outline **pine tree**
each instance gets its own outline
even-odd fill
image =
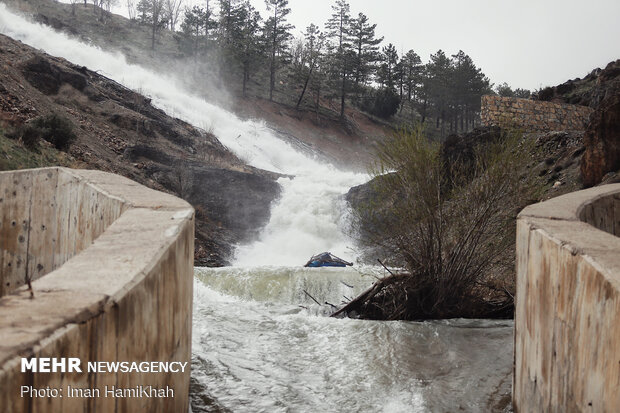
[[[489,81],[479,68],[477,68],[472,59],[461,50],[457,54],[452,56],[453,75],[451,104],[452,108],[451,130],[456,131],[459,126],[460,120],[460,130],[468,130],[470,123],[472,126],[480,110],[480,104],[481,96],[491,92]]]
[[[137,7],[141,22],[151,26],[151,49],[154,50],[156,37],[160,31],[168,25],[164,13],[165,0],[140,0]]]
[[[290,12],[290,8],[288,8],[288,0],[265,0],[267,8],[271,13],[265,25],[265,33],[268,40],[270,73],[269,96],[269,100],[272,101],[276,80],[276,75],[281,55],[285,52],[286,43],[291,37],[290,31],[295,27],[286,22],[287,17]]]
[[[365,83],[374,70],[375,63],[380,59],[379,52],[379,44],[383,41],[383,37],[377,39],[375,33],[376,24],[370,24],[366,15],[359,13],[356,19],[351,20],[350,30],[350,34],[355,52],[354,71],[354,89],[358,91],[360,83]]]
[[[390,43],[382,49],[382,61],[377,79],[382,86],[387,88],[394,89],[397,81],[397,67],[399,60],[398,53],[395,47],[392,43]]]
[[[217,28],[217,22],[214,20],[213,11],[208,0],[206,3],[206,10],[199,6],[195,6],[190,9],[186,9],[184,19],[181,28],[182,32],[189,41],[192,55],[197,56],[202,51],[207,52],[211,47],[211,43],[213,40],[213,36],[212,32]]]
[[[414,50],[409,50],[401,59],[402,70],[404,78],[404,88],[407,95],[407,101],[409,102],[417,97],[417,90],[422,81],[422,64],[420,56]]]
[[[339,84],[341,104],[340,118],[344,120],[345,114],[345,103],[348,91],[348,79],[352,71],[354,53],[352,49],[352,45],[350,41],[350,5],[344,0],[338,0],[332,7],[333,12],[330,18],[326,23],[327,35],[333,42],[332,46],[334,50],[332,54],[335,78]]]
[[[219,21],[218,25],[219,29],[219,33],[218,40],[220,47],[227,51],[232,43],[238,29],[238,25],[242,19],[241,12],[241,8],[239,4],[239,0],[219,0],[220,11],[219,12]]]
[[[262,54],[262,50],[260,42],[258,41],[261,17],[254,7],[250,4],[249,0],[242,2],[240,15],[241,19],[239,27],[238,36],[234,40],[236,54],[237,58],[241,65],[242,71],[242,93],[245,98],[247,91],[247,84],[250,79],[251,74],[258,62]]]
[[[149,0],[141,0],[138,2],[137,9],[139,22],[144,24],[148,23],[149,18],[150,14],[150,8],[151,8]],[[93,3],[96,4],[96,1]]]
[[[303,79],[303,88],[297,102],[296,107],[298,110],[313,74],[319,63],[321,56],[324,40],[324,36],[316,25],[312,24],[307,27],[305,34],[305,59],[306,64],[303,64],[301,68],[301,76]]]
[[[452,71],[452,61],[441,49],[436,53],[431,55],[429,63],[427,65],[429,101],[432,103],[435,113],[436,128],[441,127],[441,135],[444,136],[445,132],[445,124],[447,119],[449,119],[449,105],[451,89]]]

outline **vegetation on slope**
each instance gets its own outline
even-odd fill
[[[48,142],[39,142],[33,147],[28,147],[22,142],[13,138],[7,137],[11,133],[0,127],[0,171],[23,169],[51,166],[72,166],[76,163],[70,155],[57,149]]]
[[[427,141],[419,129],[409,132],[400,132],[380,146],[378,167],[372,188],[374,196],[357,210],[358,228],[364,242],[377,246],[388,255],[390,263],[406,271],[380,281],[366,294],[348,304],[342,311],[373,319],[423,319],[465,317],[510,317],[512,313],[515,222],[516,214],[526,205],[539,199],[542,193],[542,182],[531,167],[534,142],[517,133],[494,133],[468,147],[455,147],[451,142],[441,145]]]
[[[192,89],[217,99],[223,90],[229,90],[237,101],[243,97],[262,98],[322,116],[339,119],[346,124],[356,112],[365,111],[378,120],[385,119],[394,124],[422,122],[432,136],[444,136],[451,132],[470,130],[478,118],[481,94],[492,93],[491,82],[464,51],[451,55],[440,49],[425,62],[414,50],[399,53],[394,45],[378,34],[379,28],[362,12],[354,12],[346,0],[334,0],[331,17],[325,22],[315,22],[304,29],[300,37],[294,37],[294,27],[288,23],[290,8],[287,0],[269,0],[267,15],[262,15],[248,2],[224,0],[191,6],[180,1],[146,0],[127,2],[128,20],[109,13],[110,2],[101,2],[100,6],[64,5],[44,0],[25,2],[9,0],[15,7],[33,12],[40,21],[123,53],[131,60],[161,68],[166,67],[182,73]]]

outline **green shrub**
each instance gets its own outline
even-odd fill
[[[67,119],[54,113],[54,114],[39,117],[16,129],[9,136],[14,139],[21,139],[25,146],[32,149],[36,147],[40,139],[44,139],[54,145],[55,148],[65,151],[69,148],[72,142],[77,138],[73,130],[73,124]]]
[[[385,88],[378,91],[372,96],[364,100],[361,105],[362,109],[376,116],[386,119],[396,114],[401,103],[400,98],[392,88]]]
[[[41,137],[54,145],[57,149],[65,151],[67,150],[76,138],[76,136],[73,130],[73,124],[68,119],[56,114],[52,114],[34,119],[33,126],[41,131]]]
[[[42,136],[40,129],[33,125],[27,124],[22,127],[19,132],[19,136],[26,147],[32,149],[36,147],[38,143]]]
[[[549,101],[554,97],[555,93],[555,89],[551,87],[547,87],[538,91],[538,99],[541,101]]]

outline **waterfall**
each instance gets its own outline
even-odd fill
[[[342,223],[346,220],[347,208],[341,197],[351,187],[368,180],[368,175],[342,171],[332,165],[323,163],[296,150],[293,146],[276,136],[263,122],[255,120],[242,120],[233,114],[184,89],[179,80],[172,74],[164,75],[127,62],[121,54],[111,53],[71,38],[48,27],[34,23],[7,10],[6,5],[0,4],[0,32],[54,56],[60,56],[75,64],[85,66],[151,98],[154,106],[197,127],[208,126],[224,145],[251,166],[293,176],[278,179],[283,191],[280,199],[273,205],[270,220],[257,241],[249,245],[239,247],[236,254],[235,265],[244,266],[269,265],[275,263],[283,265],[297,265],[305,263],[311,255],[328,250],[351,260],[351,240],[342,228]]]
[[[366,411],[370,412],[469,411],[488,411],[500,397],[509,401],[512,363],[512,321],[454,320],[419,323],[394,321],[386,322],[324,317],[336,305],[357,295],[382,274],[375,268],[301,268],[311,254],[327,250],[350,260],[352,242],[342,228],[348,217],[342,196],[350,187],[364,182],[368,176],[344,171],[299,152],[275,135],[261,121],[245,121],[185,90],[172,74],[164,75],[127,63],[124,57],[75,40],[10,12],[0,3],[0,32],[53,55],[87,67],[151,98],[153,105],[196,126],[209,127],[223,144],[250,165],[293,176],[279,179],[283,195],[272,207],[271,219],[256,242],[238,248],[235,267],[196,270],[192,343],[192,411],[201,411]]]

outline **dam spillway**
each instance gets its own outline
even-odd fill
[[[194,232],[194,210],[188,203],[172,196],[149,189],[126,178],[104,172],[55,168],[0,172],[0,258],[3,295],[0,299],[0,404],[6,413],[79,411],[129,412],[144,411],[155,412],[188,411],[189,371],[160,373],[131,372],[99,373],[86,371],[67,373],[22,372],[21,358],[77,358],[82,362],[103,362],[190,361]],[[39,389],[98,388],[111,387],[129,389],[146,384],[158,388],[172,388],[176,396],[167,398],[63,397],[20,397],[20,388],[24,386]]]
[[[513,400],[516,412],[542,411],[551,412],[617,411],[620,401],[620,329],[617,324],[620,313],[620,194],[620,184],[611,184],[575,192],[527,207],[520,213],[517,224],[517,286],[515,324],[515,362]]]

